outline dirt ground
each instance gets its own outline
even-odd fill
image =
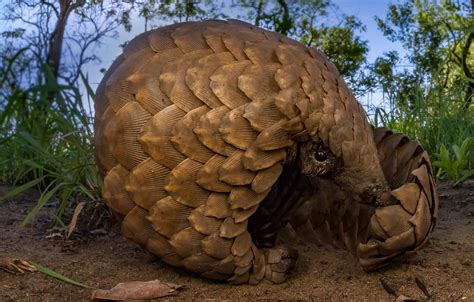
[[[98,226],[89,224],[88,230],[95,229],[92,234],[84,227],[91,217],[85,212],[80,215],[82,227],[71,241],[58,236],[48,215],[51,209],[42,212],[34,224],[19,232],[17,227],[37,198],[36,194],[29,193],[10,201],[0,203],[0,253],[7,253],[39,263],[71,278],[95,288],[109,288],[120,282],[157,279],[183,285],[178,295],[164,298],[168,300],[249,300],[253,299],[304,300],[380,300],[385,301],[396,300],[396,296],[403,295],[420,300],[459,301],[474,301],[474,180],[470,180],[460,188],[452,189],[445,183],[438,184],[441,200],[440,219],[430,241],[424,248],[408,259],[401,260],[383,270],[367,274],[363,272],[353,257],[346,251],[327,246],[321,247],[310,244],[302,244],[297,247],[300,253],[296,269],[288,282],[279,285],[263,284],[256,286],[241,285],[236,286],[204,280],[181,270],[174,269],[158,261],[151,255],[120,236],[117,225],[107,220]],[[88,301],[92,291],[73,286],[39,273],[28,273],[24,275],[13,275],[0,270],[0,301]],[[426,296],[416,283],[416,278],[425,284],[430,297]],[[383,288],[381,280],[397,292],[392,296]],[[5,189],[0,186],[0,196]]]

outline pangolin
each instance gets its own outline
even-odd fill
[[[315,242],[338,243],[356,253],[364,270],[376,269],[395,257],[415,250],[425,243],[435,224],[439,202],[429,158],[418,142],[383,128],[372,129],[362,107],[356,100],[333,64],[320,52],[279,34],[237,20],[176,23],[140,34],[128,44],[106,73],[97,90],[95,101],[96,159],[100,173],[104,176],[102,195],[109,208],[122,218],[122,234],[160,257],[165,263],[194,272],[203,277],[238,284],[245,283],[256,284],[265,279],[275,283],[283,282],[295,264],[297,253],[290,245],[276,244],[278,232],[289,227],[298,234]]]

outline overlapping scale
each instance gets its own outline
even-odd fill
[[[141,134],[142,128],[151,117],[149,113],[140,106],[137,102],[133,101],[134,102],[129,102],[120,109],[109,121],[106,129],[104,129],[104,135],[109,146],[109,149],[118,162],[127,169],[131,170],[148,157],[148,155],[143,150],[138,140],[139,135]]]
[[[95,124],[100,121],[101,117],[108,108],[113,110],[107,97],[106,90],[106,84],[108,80],[118,67],[122,64],[125,59],[124,54],[120,54],[115,60],[109,68],[104,75],[104,77],[97,87],[97,89],[94,101],[95,115]]]
[[[113,168],[109,170],[104,179],[102,190],[102,195],[104,199],[112,210],[124,216],[128,214],[135,206],[135,204],[128,193],[125,189],[125,184],[129,171],[123,167],[118,165]]]
[[[214,154],[214,153],[200,142],[193,130],[197,125],[201,116],[207,113],[211,109],[204,105],[188,112],[184,117],[177,121],[171,133],[172,135],[170,140],[174,145],[176,149],[188,158],[203,163],[207,162]]]
[[[259,170],[252,182],[251,186],[253,190],[257,193],[261,193],[268,190],[276,181],[282,172],[283,168],[282,164],[278,163],[270,167],[262,170]]]
[[[205,215],[206,206],[204,205],[197,208],[191,212],[187,219],[188,219],[192,227],[199,232],[206,235],[210,235],[216,232],[219,228],[222,222],[221,220],[216,218]]]
[[[128,238],[143,246],[147,243],[148,239],[153,236],[155,232],[148,220],[146,219],[147,211],[139,206],[136,206],[123,218],[121,230],[123,235]]]
[[[154,116],[143,126],[143,130],[138,139],[144,151],[148,154],[158,163],[168,168],[172,169],[187,158],[184,155],[176,149],[170,140],[172,136],[172,131],[176,123],[182,119],[185,116],[186,112],[182,110],[175,105],[171,105],[161,111]]]
[[[257,137],[255,141],[255,146],[259,149],[266,151],[276,150],[292,146],[294,142],[291,136],[283,127],[288,121],[285,119],[283,119],[266,129],[261,132]]]
[[[277,107],[273,101],[265,102],[264,103],[252,102],[246,106],[244,112],[243,117],[247,119],[250,123],[253,128],[258,131],[262,131],[272,126],[284,118],[284,116],[281,112]]]
[[[262,150],[254,144],[248,148],[244,154],[243,159],[243,164],[246,169],[254,171],[262,170],[270,167],[274,165],[279,162],[283,161],[286,157],[287,153],[285,149],[280,149],[268,151]]]
[[[134,93],[133,92],[134,88],[132,84],[129,80],[129,77],[134,74],[137,70],[153,57],[153,55],[156,53],[149,48],[143,48],[127,56],[119,66],[117,66],[113,73],[106,79],[105,86],[105,94],[112,109],[117,112],[126,104],[129,102],[135,101]]]
[[[131,84],[133,89],[131,91],[134,95],[136,101],[140,103],[143,107],[145,109],[153,115],[157,113],[168,106],[173,104],[169,99],[167,95],[160,90],[159,79],[159,75],[163,66],[167,62],[172,61],[182,56],[183,52],[175,47],[171,49],[168,49],[152,56],[146,64],[136,72],[129,77],[128,79]]]
[[[173,103],[181,109],[188,112],[205,104],[200,99],[195,96],[187,85],[185,79],[186,72],[190,65],[201,58],[202,56],[211,54],[213,50],[207,49],[203,49],[184,54],[178,59],[167,63],[163,66],[162,71],[159,77],[160,86],[160,90],[164,92]]]
[[[217,192],[230,192],[232,186],[224,182],[219,179],[219,171],[222,166],[227,158],[216,153],[214,156],[210,158],[198,172],[196,176],[196,183],[205,189],[210,191]]]
[[[219,235],[224,238],[233,238],[238,236],[243,233],[247,230],[247,221],[242,222],[240,223],[236,223],[234,219],[230,217],[227,217],[222,224],[219,230]]]
[[[222,119],[220,124],[219,131],[224,141],[242,150],[246,150],[255,140],[258,134],[251,125],[248,120],[243,117],[245,110],[246,105],[243,105],[230,111],[224,115]]]
[[[196,23],[192,22],[187,22],[176,28],[170,35],[174,42],[183,52],[188,53],[192,53],[198,50],[205,50],[209,48],[202,34],[204,28],[203,26],[195,27]],[[210,22],[206,20],[204,24]]]
[[[168,177],[168,182],[165,186],[165,189],[173,199],[187,206],[195,208],[205,204],[209,196],[210,192],[200,187],[196,182],[196,175],[202,167],[200,163],[190,159],[186,159],[171,171]]]
[[[210,235],[203,239],[201,245],[204,252],[209,255],[218,259],[223,259],[227,257],[231,252],[231,248],[233,244],[233,240],[220,237],[218,233],[215,233]]]
[[[233,109],[252,101],[238,88],[238,78],[242,73],[251,63],[250,61],[246,60],[227,64],[220,67],[210,76],[210,87],[214,93],[224,105],[231,109]]]
[[[275,47],[277,43],[268,42],[262,45],[261,43],[247,42],[247,40],[244,44],[244,52],[245,54],[253,64],[259,65],[263,65],[275,63],[279,63],[278,59],[275,52]]]
[[[218,176],[219,180],[233,186],[240,186],[244,185],[251,184],[255,176],[255,172],[245,169],[242,162],[242,159],[244,152],[239,150],[240,151],[236,151],[226,159],[218,169]]]
[[[220,124],[223,117],[230,111],[228,107],[222,106],[212,110],[201,116],[198,124],[193,130],[197,136],[201,143],[214,152],[223,155],[228,156],[232,154],[236,149],[235,147],[229,144],[223,140],[221,135],[219,131]]]
[[[190,256],[184,259],[183,258],[183,263],[184,267],[190,271],[198,273],[203,273],[211,271],[212,267],[212,265],[216,263],[218,261],[217,260],[204,253],[198,253]]]
[[[228,202],[228,193],[211,193],[208,198],[204,214],[207,216],[222,219],[224,219],[232,215],[232,211]]]
[[[206,236],[196,231],[193,227],[187,227],[172,236],[169,242],[174,248],[177,254],[184,258],[197,254],[201,252],[201,242]]]
[[[281,66],[278,62],[273,64],[261,65],[248,65],[243,72],[238,78],[238,86],[252,102],[264,103],[266,102],[273,101],[273,99],[280,89],[279,89],[278,85],[274,79],[274,74]]]
[[[193,208],[187,206],[174,200],[170,195],[164,198],[157,201],[149,210],[147,217],[154,229],[162,235],[171,238],[175,234],[184,229],[190,226],[189,222],[187,219],[192,212]]]
[[[202,58],[190,65],[186,73],[185,79],[187,84],[192,91],[200,100],[211,108],[217,108],[223,105],[213,92],[210,86],[210,77],[220,66],[234,62],[236,61],[230,52],[222,52],[215,54],[211,54]]]
[[[169,173],[170,169],[157,163],[153,159],[149,158],[142,162],[131,171],[126,180],[125,184],[125,188],[135,203],[143,208],[148,209],[157,201],[168,196],[168,193],[164,190],[164,186],[166,183],[166,177]]]
[[[231,209],[235,209],[240,208],[245,210],[257,205],[265,198],[269,191],[269,189],[261,193],[257,193],[249,186],[235,186],[231,191],[229,195],[228,201],[231,207]]]
[[[99,125],[95,128],[96,134],[94,138],[95,153],[96,161],[99,167],[100,172],[104,175],[108,171],[114,167],[119,164],[113,155],[105,136],[105,130],[108,126],[110,120],[114,117],[115,113],[109,105],[105,111],[100,117],[96,116],[95,123]]]

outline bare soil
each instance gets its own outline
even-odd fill
[[[446,183],[438,184],[441,200],[440,219],[429,243],[422,249],[409,258],[398,261],[389,267],[373,273],[364,273],[351,254],[346,251],[327,246],[320,247],[312,244],[301,244],[297,246],[300,254],[296,269],[288,281],[279,285],[262,283],[257,286],[242,285],[236,286],[204,280],[187,272],[170,267],[158,261],[152,255],[120,236],[117,224],[110,219],[101,220],[100,225],[95,225],[97,215],[91,218],[90,210],[80,214],[80,227],[73,237],[67,240],[57,232],[51,219],[51,208],[41,212],[35,223],[18,232],[18,225],[35,203],[38,194],[30,193],[0,204],[0,253],[6,253],[39,263],[71,278],[95,288],[110,288],[120,282],[157,279],[183,285],[178,295],[164,298],[168,300],[178,299],[199,300],[211,299],[226,300],[276,299],[281,300],[381,300],[385,301],[396,300],[399,294],[420,300],[461,301],[474,301],[474,180],[470,180],[461,187],[453,189]],[[0,270],[0,301],[88,301],[92,291],[73,286],[39,273],[27,273],[23,275],[13,275]],[[417,285],[417,279],[426,286],[429,297]],[[389,294],[382,282],[395,291],[394,295]],[[5,188],[0,187],[0,196]]]

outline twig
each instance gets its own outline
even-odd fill
[[[392,287],[385,281],[381,278],[379,279],[382,286],[386,292],[396,297],[397,297],[396,290]]]
[[[417,277],[415,277],[415,281],[418,287],[425,295],[429,300],[431,298],[431,294],[429,293],[427,288],[425,284],[422,280]]]

